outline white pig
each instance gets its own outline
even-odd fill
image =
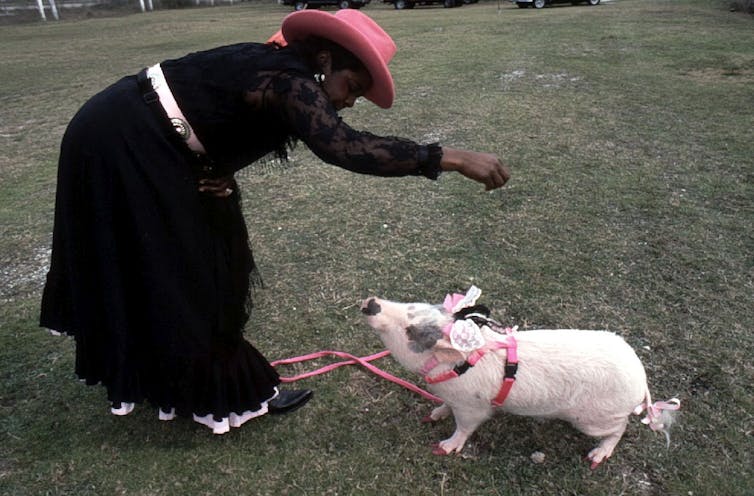
[[[680,402],[676,399],[652,404],[643,366],[633,349],[620,337],[611,332],[566,329],[525,331],[506,334],[496,322],[486,317],[486,308],[473,305],[480,291],[472,286],[475,296],[452,306],[447,297],[444,306],[422,303],[399,303],[371,297],[363,301],[362,309],[370,326],[375,329],[391,354],[408,370],[422,374],[428,382],[427,389],[444,401],[424,420],[434,422],[453,414],[457,427],[453,435],[435,445],[434,454],[448,454],[461,451],[468,437],[496,411],[542,418],[561,419],[569,422],[581,432],[599,439],[599,444],[586,455],[593,469],[610,456],[624,433],[631,413],[638,414],[647,408],[648,414],[643,422],[666,433],[673,418],[669,411],[678,409]],[[515,378],[502,404],[493,404],[493,400],[499,400],[507,361],[511,375],[511,360],[516,354],[518,361]],[[515,340],[515,350],[510,348]]]

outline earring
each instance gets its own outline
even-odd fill
[[[322,84],[325,80],[325,74],[321,73],[316,73],[314,76],[316,82],[320,84]]]

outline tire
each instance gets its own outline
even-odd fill
[[[303,1],[299,0],[294,4],[294,10],[297,11],[305,10],[307,7],[307,3]]]
[[[394,3],[394,5],[395,9],[400,10],[405,9],[407,6],[407,4],[405,0],[395,0]]]
[[[600,2],[600,0],[588,0],[588,4],[591,6],[595,6],[599,4]]]
[[[351,7],[350,1],[348,0],[340,0],[338,4],[338,7],[341,9],[346,9]]]
[[[453,0],[444,0],[443,3],[444,8],[451,8],[455,6],[455,1]]]
[[[533,4],[536,9],[542,9],[546,4],[546,0],[534,0]]]

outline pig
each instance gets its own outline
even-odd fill
[[[473,286],[467,295],[448,295],[444,304],[402,303],[371,297],[363,301],[361,308],[369,326],[375,330],[394,358],[409,371],[423,375],[428,384],[427,389],[444,401],[423,420],[434,423],[453,414],[456,425],[454,435],[434,445],[434,454],[442,455],[461,452],[469,436],[496,411],[545,419],[560,419],[568,422],[584,434],[599,439],[599,444],[585,456],[593,469],[612,455],[627,426],[630,415],[647,410],[647,417],[642,422],[666,434],[680,403],[677,399],[652,404],[644,367],[635,352],[621,337],[609,331],[565,329],[514,331],[489,318],[489,309],[474,303],[480,292]],[[506,397],[501,385],[510,382]]]

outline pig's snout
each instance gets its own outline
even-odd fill
[[[373,316],[379,314],[381,310],[380,306],[377,302],[375,298],[368,298],[362,303],[361,310],[362,313],[368,316]]]

